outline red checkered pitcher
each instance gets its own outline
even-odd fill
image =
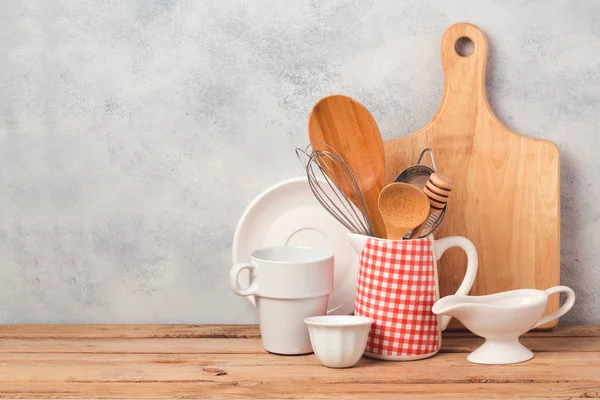
[[[451,317],[434,315],[431,308],[439,298],[439,290],[437,270],[437,261],[447,249],[454,247],[462,248],[466,252],[468,260],[465,276],[456,294],[466,295],[474,284],[478,262],[476,248],[467,238],[457,236],[434,240],[432,235],[420,239],[410,240],[386,240],[349,233],[348,236],[354,248],[360,255],[360,264],[355,305],[355,315],[370,317],[375,321],[370,330],[365,356],[387,360],[414,360],[426,358],[436,354],[441,347],[441,333],[447,326]]]

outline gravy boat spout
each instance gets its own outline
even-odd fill
[[[448,315],[456,318],[468,329],[475,334],[485,338],[486,342],[466,358],[471,362],[485,364],[508,364],[526,361],[533,357],[533,353],[522,345],[519,341],[519,337],[530,330],[563,315],[571,309],[575,300],[575,294],[571,289],[565,286],[557,286],[546,290],[528,289],[515,290],[482,296],[450,295],[439,300],[432,306],[432,313],[439,315]],[[542,318],[550,295],[564,291],[567,295],[567,301],[561,308],[549,316]]]
[[[455,318],[462,322],[462,320],[466,311],[473,307],[474,303],[469,300],[475,296],[449,295],[437,301],[432,308],[432,313],[439,315],[447,315]]]

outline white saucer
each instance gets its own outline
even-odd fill
[[[334,291],[329,298],[328,308],[331,314],[353,314],[359,261],[358,256],[351,246],[346,236],[347,230],[319,204],[311,191],[306,177],[288,179],[268,188],[249,204],[239,221],[233,238],[233,263],[248,262],[251,251],[264,247],[287,245],[330,248],[334,251]],[[240,282],[243,287],[249,284],[249,274],[240,275]],[[251,303],[255,305],[254,296],[247,296]]]

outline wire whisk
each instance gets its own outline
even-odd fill
[[[342,157],[337,153],[335,149],[325,143],[319,142],[313,142],[304,149],[296,148],[296,154],[305,169],[311,191],[320,204],[338,221],[351,232],[363,235],[374,236],[374,232],[367,213],[367,208],[355,175]],[[323,146],[324,149],[317,149],[316,145]]]

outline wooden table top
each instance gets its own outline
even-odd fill
[[[284,357],[270,354],[262,348],[258,327],[253,325],[0,325],[0,398],[134,398],[147,399],[172,398],[429,398],[600,398],[600,326],[562,326],[548,332],[533,332],[523,337],[522,342],[536,353],[534,359],[521,364],[502,366],[475,365],[466,361],[466,355],[483,341],[466,333],[451,333],[444,335],[442,352],[432,358],[409,362],[389,362],[364,358],[352,369],[331,369],[321,366],[314,355]]]

